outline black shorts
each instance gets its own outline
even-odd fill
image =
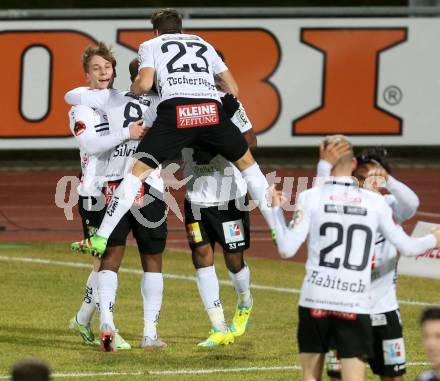
[[[154,169],[164,161],[177,156],[183,148],[190,147],[197,145],[215,154],[220,154],[233,163],[243,156],[248,148],[248,144],[239,130],[224,113],[221,103],[215,100],[211,99],[173,98],[160,103],[157,110],[157,118],[148,132],[138,145],[137,152],[137,158]]]
[[[120,246],[125,246],[128,235],[131,230],[137,243],[138,249],[140,254],[159,254],[163,252],[165,248],[167,236],[167,209],[162,193],[144,183],[143,186],[143,193],[136,198],[134,205],[136,207],[134,212],[133,208],[123,216],[111,234],[108,241],[107,247]],[[108,204],[115,190],[122,180],[118,181],[109,182],[104,188],[103,192],[106,198]],[[147,195],[144,199],[145,207],[141,205],[143,195]]]
[[[212,245],[216,242],[220,244],[225,252],[230,253],[242,252],[250,247],[250,234],[249,211],[237,209],[236,200],[231,200],[228,204],[221,207],[216,206],[208,207],[204,207],[196,204],[192,205],[189,201],[185,199],[184,207],[185,213],[185,224],[188,237],[188,242],[191,249],[208,244]],[[198,219],[194,214],[195,209],[201,211]],[[247,197],[245,197],[245,206],[248,202]]]
[[[384,377],[397,377],[406,373],[406,358],[400,314],[400,310],[396,310],[380,314],[371,315],[372,322],[373,338],[374,357],[368,359],[369,364],[374,374]],[[341,379],[340,368],[338,361],[338,356],[336,351],[331,351],[328,356],[328,368],[327,373],[329,377]]]
[[[372,331],[370,315],[347,313],[317,309],[307,308],[299,306],[299,320],[297,337],[300,353],[326,353],[331,349],[336,349],[340,358],[351,358],[355,357],[367,359],[373,355]]]

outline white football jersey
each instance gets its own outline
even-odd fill
[[[186,185],[186,198],[189,202],[206,206],[217,206],[225,203],[231,200],[240,198],[246,195],[247,191],[247,186],[240,172],[232,163],[228,161],[221,155],[217,155],[211,159],[208,153],[208,160],[205,162],[195,160],[194,156],[197,155],[194,148],[183,148],[182,153],[183,167],[184,177],[192,176],[190,181]],[[237,126],[242,134],[252,129],[252,125],[241,103],[240,107],[230,120]],[[221,97],[224,94],[220,93]]]
[[[157,115],[157,107],[159,103],[159,98],[156,94],[152,93],[138,97],[128,92],[119,91],[114,89],[96,90],[90,90],[86,88],[78,88],[66,94],[66,101],[71,102],[76,102],[96,109],[105,111],[107,113],[109,125],[112,132],[125,131],[129,134],[128,127],[130,123],[142,119],[147,127],[151,127]],[[110,155],[106,172],[106,181],[113,181],[122,179],[131,169],[133,162],[132,156],[136,150],[140,140],[127,140],[114,148]],[[146,183],[153,187],[161,192],[164,192],[164,184],[160,175],[161,165],[147,178]]]
[[[323,186],[310,189],[300,194],[292,220],[287,227],[281,209],[274,207],[274,216],[276,220],[276,231],[278,250],[283,257],[289,257],[294,255],[304,241],[308,236],[308,258],[306,264],[306,273],[301,292],[299,306],[355,313],[369,314],[374,301],[370,293],[372,260],[375,244],[380,233],[401,251],[402,255],[416,255],[436,246],[436,239],[432,234],[422,238],[412,238],[407,236],[399,225],[394,223],[391,210],[382,195],[355,186],[351,177],[335,177],[333,181],[326,182]]]
[[[205,98],[219,100],[219,96],[215,85],[214,76],[228,69],[211,45],[198,36],[179,33],[175,34],[164,34],[141,44],[139,48],[139,70],[143,68],[155,68],[156,84],[162,101],[173,98],[181,97],[186,98]]]
[[[396,247],[378,233],[372,260],[372,273],[370,294],[372,299],[372,307],[371,314],[380,314],[399,309],[396,291],[397,275],[397,267],[398,257]],[[417,209],[418,205],[418,200],[417,196],[409,187],[390,176],[386,186],[392,194],[384,195],[384,199],[391,208],[394,216],[400,224],[410,217],[412,217]],[[323,160],[319,160],[317,176],[326,178],[330,176],[331,168],[331,164]]]
[[[96,111],[88,107],[79,105],[72,107],[69,111],[69,127],[78,144],[80,149],[81,169],[81,175],[80,184],[77,189],[78,194],[85,197],[92,196],[96,197],[100,195],[103,184],[105,180],[105,176],[110,155],[110,147],[105,150],[94,150],[99,143],[109,137],[109,124],[105,113]]]

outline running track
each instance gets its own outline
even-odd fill
[[[66,220],[63,209],[58,208],[55,204],[55,191],[58,180],[63,176],[75,176],[77,171],[58,171],[0,171],[0,226],[4,226],[6,230],[0,232],[0,243],[17,242],[66,242],[66,253],[69,249],[69,242],[80,239],[82,235],[80,221],[76,206],[73,210],[73,221]],[[420,197],[421,203],[418,215],[406,223],[404,227],[407,232],[411,231],[417,220],[440,223],[440,204],[438,200],[440,185],[439,169],[425,169],[415,168],[395,170],[394,175],[415,190]],[[246,255],[258,257],[279,258],[268,233],[264,232],[265,225],[263,219],[258,211],[252,211],[251,216],[251,225],[253,230],[251,247]],[[170,231],[167,245],[168,249],[180,249],[187,250],[186,236],[183,223],[179,221],[175,215],[171,214],[168,220],[168,226]],[[278,176],[295,176],[294,191],[297,185],[296,177],[314,177],[314,169],[284,169],[276,171]],[[183,198],[183,189],[171,192],[181,206]],[[305,257],[304,246],[294,261],[303,261]],[[275,170],[271,168],[263,171],[267,173]]]

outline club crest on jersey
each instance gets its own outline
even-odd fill
[[[203,241],[203,238],[201,233],[200,226],[198,222],[194,222],[196,223],[187,224],[186,227],[189,242],[195,244],[195,243],[199,243]]]
[[[219,123],[219,119],[218,108],[217,103],[213,102],[208,103],[197,104],[187,105],[181,105],[176,107],[177,127],[180,128],[188,128],[204,126],[214,125]]]
[[[236,220],[234,221],[230,221],[222,223],[223,230],[225,239],[226,244],[243,241],[244,239],[244,234],[243,225],[241,220]]]
[[[82,134],[86,129],[86,124],[84,122],[80,121],[76,121],[74,125],[74,132],[75,136],[78,136]]]

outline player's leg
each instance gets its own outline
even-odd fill
[[[399,309],[381,314],[372,315],[374,348],[374,356],[368,360],[373,373],[381,377],[382,381],[403,381],[403,376],[406,371],[405,347],[403,337],[403,333]]]
[[[354,358],[341,358],[341,371],[342,381],[361,381],[365,379],[365,374],[366,364],[364,360],[360,358],[352,357]]]
[[[237,296],[237,304],[233,319],[231,324],[230,329],[234,336],[242,336],[247,329],[249,324],[249,320],[253,305],[253,300],[250,289],[250,270],[244,259],[244,250],[248,249],[250,245],[250,235],[249,212],[240,210],[236,206],[236,199],[229,202],[227,210],[218,210],[215,215],[211,215],[211,224],[215,226],[215,230],[218,236],[217,239],[223,248],[225,264],[228,269],[229,276],[234,286]]]
[[[297,330],[297,340],[300,354],[300,358],[302,373],[302,381],[320,381],[322,376],[325,352],[328,352],[330,325],[330,321],[326,311],[314,309],[298,306],[298,314],[299,320]]]
[[[324,358],[324,354],[320,353],[300,353],[300,361],[302,372],[302,381],[320,381],[323,369]]]
[[[365,379],[366,359],[373,357],[373,336],[370,315],[342,313],[335,312],[336,315],[332,317],[333,324],[332,331],[332,345],[339,354],[341,365],[341,375],[343,381],[361,381]]]
[[[167,236],[166,204],[164,203],[162,194],[157,194],[157,197],[151,202],[139,209],[139,213],[131,214],[130,219],[134,237],[136,238],[137,244],[143,270],[141,285],[141,292],[143,300],[144,320],[144,328],[141,346],[144,350],[149,351],[165,348],[167,344],[161,340],[157,333],[157,329],[163,297],[162,255],[165,248]],[[155,192],[149,192],[149,187],[145,184],[144,189],[145,194]]]
[[[270,229],[274,229],[274,221],[268,199],[268,191],[269,185],[258,164],[253,157],[248,147],[248,144],[239,130],[227,117],[223,115],[221,121],[220,128],[214,128],[204,131],[198,138],[200,143],[209,147],[215,152],[217,152],[236,165],[247,185],[248,191],[252,199],[258,203],[258,206],[266,221]]]
[[[192,252],[192,258],[193,264],[196,270],[197,285],[200,296],[211,323],[212,329],[207,339],[198,344],[199,346],[210,347],[233,343],[234,339],[227,326],[220,298],[220,290],[218,278],[214,266],[214,253],[213,248],[214,244],[213,235],[209,225],[205,225],[207,211],[212,208],[201,207],[198,205],[193,206],[200,212],[200,220],[194,218],[193,207],[186,199],[184,205],[185,217],[185,224],[188,238],[188,242]]]
[[[115,308],[116,296],[118,285],[118,271],[124,254],[125,248],[124,244],[119,246],[108,247],[105,254],[102,259],[100,270],[98,274],[98,278],[100,301],[100,326],[102,351],[113,351],[117,349],[115,341],[116,329],[113,316]]]
[[[329,350],[331,351],[327,352],[325,358],[327,366],[327,376],[328,374],[329,381],[337,381],[341,380],[342,376],[341,375],[341,363],[336,350]]]
[[[70,320],[69,325],[70,329],[79,333],[85,344],[92,345],[98,345],[99,343],[95,338],[91,327],[91,323],[95,310],[99,308],[98,275],[101,261],[97,258],[93,258],[93,268],[86,282],[84,298],[80,308],[74,317]],[[102,218],[104,211],[94,210],[98,201],[95,197],[84,197],[80,196],[78,205],[81,218],[84,237],[87,239],[94,234]]]

